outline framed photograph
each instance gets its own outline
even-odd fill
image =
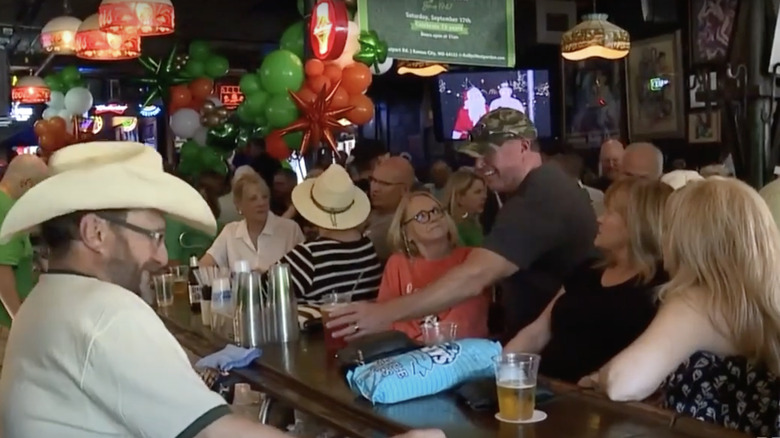
[[[740,0],[689,0],[690,9],[689,13],[690,21],[690,65],[716,64],[725,62],[729,53],[730,44],[736,28],[735,23]]]
[[[628,93],[628,133],[631,141],[649,140],[663,138],[685,138],[685,118],[684,91],[687,87],[687,82],[682,70],[681,39],[680,31],[648,39],[632,42],[632,47],[628,57],[627,73]]]
[[[536,0],[536,7],[537,42],[541,44],[549,44],[560,45],[563,34],[577,24],[577,17],[576,2],[572,1],[556,0]]]
[[[719,110],[714,111],[705,111],[693,112],[688,115],[688,142],[693,144],[704,143],[717,143],[721,141],[721,114]]]
[[[577,148],[598,148],[606,140],[612,138],[624,138],[626,126],[626,60],[608,60],[600,58],[591,58],[577,62],[562,60],[562,87],[564,99],[563,110],[564,131],[567,142]]]
[[[707,104],[705,101],[697,99],[697,94],[703,91],[707,85],[710,91],[715,92],[718,87],[717,78],[718,80],[717,72],[709,72],[709,83],[701,83],[701,76],[697,82],[697,75],[690,75],[688,80],[689,100],[689,106],[691,109],[704,108]],[[710,102],[710,106],[717,106],[717,101]]]

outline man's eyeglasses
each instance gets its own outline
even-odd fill
[[[164,241],[165,237],[165,233],[148,229],[129,223],[124,220],[105,214],[95,214],[100,218],[110,223],[145,236],[151,240],[158,248]]]
[[[403,225],[406,225],[414,221],[418,222],[416,223],[424,224],[428,223],[432,220],[442,216],[443,212],[441,208],[435,207],[430,210],[424,210],[420,211],[410,218],[403,222]]]

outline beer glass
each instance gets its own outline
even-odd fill
[[[421,325],[421,330],[423,343],[427,346],[432,346],[439,345],[454,341],[457,336],[457,324],[450,322],[429,322]]]
[[[534,415],[537,378],[540,360],[540,356],[535,354],[517,353],[505,353],[495,358],[495,366],[499,411],[498,416],[499,420],[510,422],[521,422],[531,420]]]
[[[330,319],[330,312],[351,302],[351,294],[347,293],[329,293],[323,299],[323,303],[320,309],[322,316],[325,346],[326,350],[329,354],[334,354],[347,345],[346,341],[342,338],[334,338],[331,334],[335,331],[339,331],[345,327],[340,327],[328,328],[327,324]]]
[[[170,306],[174,303],[173,288],[173,275],[169,274],[161,274],[153,277],[154,288],[157,305],[161,308]]]
[[[187,298],[189,296],[188,281],[187,277],[188,275],[188,267],[183,265],[178,266],[170,267],[173,280],[173,294]]]

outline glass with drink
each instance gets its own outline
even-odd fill
[[[161,308],[171,306],[174,301],[173,291],[174,279],[172,274],[161,274],[153,277],[153,281],[157,305]]]
[[[331,333],[341,330],[345,326],[330,328],[326,326],[330,318],[330,313],[336,309],[345,306],[351,302],[351,294],[347,293],[330,293],[325,295],[321,309],[322,318],[325,340],[324,338],[326,350],[329,354],[335,354],[342,348],[346,347],[347,343],[343,338],[334,338]]]
[[[512,422],[529,422],[536,421],[535,416],[535,397],[540,356],[535,354],[517,353],[505,353],[495,358],[496,366],[496,379],[498,395],[499,412],[495,417],[501,421]]]
[[[173,294],[178,296],[187,297],[189,293],[188,284],[188,267],[183,265],[181,266],[177,266],[171,267],[171,274],[173,278]]]

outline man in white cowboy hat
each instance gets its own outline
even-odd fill
[[[190,366],[188,357],[154,312],[138,295],[143,270],[155,271],[167,263],[164,235],[164,214],[207,233],[216,232],[216,222],[205,200],[184,181],[163,172],[162,159],[152,148],[134,142],[98,142],[70,146],[55,153],[49,161],[52,176],[27,192],[12,207],[0,228],[0,240],[6,240],[19,233],[40,225],[43,239],[51,251],[50,268],[23,304],[12,327],[0,381],[0,435],[11,438],[74,438],[127,436],[201,438],[234,436],[251,437],[285,437],[284,433],[232,414],[224,400],[205,386]]]

